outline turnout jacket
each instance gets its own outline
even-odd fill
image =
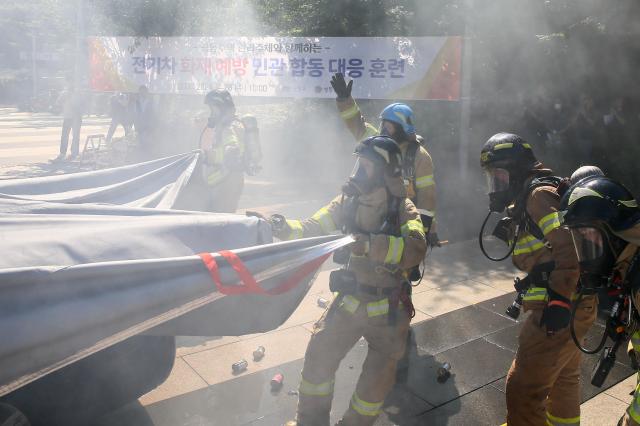
[[[207,127],[202,134],[200,148],[205,152],[205,166],[203,170],[207,184],[214,187],[218,184],[232,172],[242,172],[243,165],[242,164],[245,153],[245,132],[241,121],[234,116],[231,120],[221,123],[214,128]]]
[[[414,167],[414,176],[410,177],[407,189],[408,196],[415,205],[420,214],[430,217],[435,220],[436,204],[436,190],[434,178],[434,170],[431,156],[425,148],[419,145],[418,149],[415,156]],[[343,100],[338,98],[337,102],[337,106],[341,116],[345,123],[357,142],[368,137],[379,135],[379,130],[366,121],[354,99],[350,97]],[[411,140],[399,144],[404,158],[410,143],[418,143],[415,135],[410,135]],[[432,224],[433,231],[435,231],[434,221]]]
[[[551,271],[548,285],[554,291],[570,300],[576,291],[579,275],[579,264],[573,243],[569,231],[561,227],[558,209],[560,204],[560,198],[555,187],[546,185],[535,188],[526,199],[526,212],[532,221],[540,230],[544,238],[540,240],[530,232],[522,231],[516,243],[512,258],[513,264],[522,271],[530,273],[535,266],[554,261],[556,267]],[[528,291],[524,298],[524,309],[541,308],[546,304],[547,298],[546,289],[535,287]]]
[[[275,236],[282,239],[291,239],[323,235],[339,231],[352,218],[359,232],[369,236],[369,252],[361,256],[351,253],[347,268],[355,273],[358,283],[378,287],[392,287],[403,281],[407,270],[419,264],[426,254],[426,244],[425,235],[418,211],[410,200],[406,198],[401,202],[398,213],[398,235],[390,235],[379,233],[388,214],[388,196],[385,188],[379,188],[371,193],[360,196],[356,199],[354,207],[346,208],[348,198],[339,195],[308,219],[300,220],[287,220],[288,228],[283,234]],[[356,217],[347,218],[348,213]]]

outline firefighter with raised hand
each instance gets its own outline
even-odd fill
[[[200,136],[200,147],[204,153],[203,176],[208,188],[208,210],[215,212],[235,212],[244,186],[244,174],[254,174],[258,171],[261,158],[257,124],[255,118],[251,116],[240,118],[236,115],[235,105],[229,91],[222,89],[207,92],[204,103],[210,108],[210,113],[207,123]]]
[[[570,230],[581,268],[581,282],[583,287],[596,288],[608,285],[608,280],[620,283],[633,300],[633,304],[627,308],[634,307],[633,322],[639,321],[636,310],[640,303],[640,214],[640,210],[634,197],[624,186],[613,180],[602,176],[592,176],[581,180],[571,187],[563,197],[561,203],[563,226],[567,226]],[[633,399],[618,425],[640,425],[640,385],[637,385]],[[636,330],[632,335],[629,343],[631,356],[637,360],[637,355],[640,351],[640,332]]]
[[[394,103],[387,106],[380,114],[380,129],[376,128],[365,120],[357,104],[351,95],[353,80],[346,82],[342,73],[336,73],[331,80],[331,84],[337,96],[336,102],[340,114],[356,141],[379,134],[388,136],[398,143],[403,157],[402,172],[408,196],[416,206],[421,216],[429,244],[434,247],[440,245],[435,226],[436,198],[433,163],[430,155],[422,144],[423,138],[417,134],[413,123],[413,111],[408,105],[401,103]]]
[[[536,159],[530,145],[519,136],[508,133],[497,133],[486,142],[481,151],[481,165],[487,176],[491,212],[506,212],[508,216],[499,223],[507,228],[502,231],[511,245],[513,265],[528,274],[523,280],[516,280],[517,290],[522,293],[524,311],[532,311],[525,320],[519,336],[519,347],[507,376],[506,392],[508,425],[577,425],[580,421],[580,364],[581,354],[571,338],[569,327],[573,297],[578,287],[579,266],[569,231],[560,227],[558,186],[562,179],[556,177]],[[582,339],[596,318],[597,302],[595,296],[585,296],[580,302],[574,319],[575,331],[578,339]]]
[[[330,282],[331,291],[338,294],[316,325],[306,352],[299,392],[297,420],[286,425],[324,426],[329,424],[335,374],[340,362],[361,337],[365,337],[369,345],[366,359],[349,407],[339,424],[344,425],[372,425],[380,413],[386,396],[394,384],[397,362],[404,354],[409,323],[415,312],[410,298],[411,286],[407,279],[407,271],[420,263],[426,252],[426,239],[420,216],[413,203],[407,198],[402,178],[400,149],[392,139],[382,136],[366,138],[356,148],[357,162],[351,177],[343,187],[343,193],[306,220],[287,220],[279,216],[274,221],[274,234],[282,240],[323,235],[339,231],[354,235],[355,242],[340,255],[333,256],[335,261],[344,264],[343,268],[331,273]]]

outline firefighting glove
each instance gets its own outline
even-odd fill
[[[540,326],[546,326],[547,336],[551,336],[557,332],[569,326],[571,319],[571,307],[569,299],[562,296],[549,288],[548,293],[549,299],[547,304],[544,309],[540,322]]]
[[[259,212],[255,211],[246,211],[245,215],[249,217],[256,217],[260,219],[264,220],[271,226],[273,235],[282,240],[289,238],[291,233],[291,228],[287,223],[285,217],[279,214],[273,214],[268,218],[263,214]]]
[[[292,231],[284,216],[280,214],[274,214],[270,216],[269,221],[272,227],[273,234],[280,239],[288,239],[290,236]]]
[[[353,79],[347,84],[342,73],[337,73],[332,76],[331,80],[331,84],[337,96],[337,98],[342,100],[350,97],[353,83]]]
[[[370,243],[370,239],[368,234],[353,234],[355,241],[351,246],[351,251],[353,255],[360,256],[364,256],[369,253]]]
[[[427,244],[432,247],[441,247],[441,243],[438,236],[436,232],[428,232],[426,236]]]

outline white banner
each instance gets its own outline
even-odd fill
[[[331,98],[335,96],[330,84],[330,77],[339,71],[354,80],[353,93],[354,98],[459,100],[460,86],[461,37],[323,37],[319,38],[287,37],[94,37],[89,39],[91,89],[95,91],[136,91],[140,85],[147,85],[152,93],[201,94],[215,88],[226,88],[234,96],[257,96]]]

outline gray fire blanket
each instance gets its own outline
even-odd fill
[[[145,163],[113,169],[53,177],[11,180],[0,183],[0,312],[0,396],[67,365],[137,334],[215,336],[238,335],[268,331],[280,326],[300,304],[320,263],[335,249],[352,241],[349,237],[331,236],[271,244],[271,229],[265,221],[253,217],[163,209],[176,207],[195,168],[199,154],[195,152]]]
[[[195,172],[200,155],[199,151],[192,152],[132,165],[95,171],[68,174],[33,178],[0,180],[0,198],[47,201],[52,202],[77,204],[86,203],[100,203],[138,207],[163,208],[169,209],[179,207],[180,198],[188,184],[198,180]]]
[[[233,335],[268,331],[278,326],[288,318],[304,296],[317,269],[332,251],[352,241],[349,237],[331,236],[268,244],[271,238],[269,228],[262,220],[242,216],[90,205],[63,205],[3,199],[0,203],[0,240],[4,246],[0,261],[0,395],[8,393],[49,373],[137,334],[176,335]],[[228,252],[220,251],[236,247],[247,247]]]

